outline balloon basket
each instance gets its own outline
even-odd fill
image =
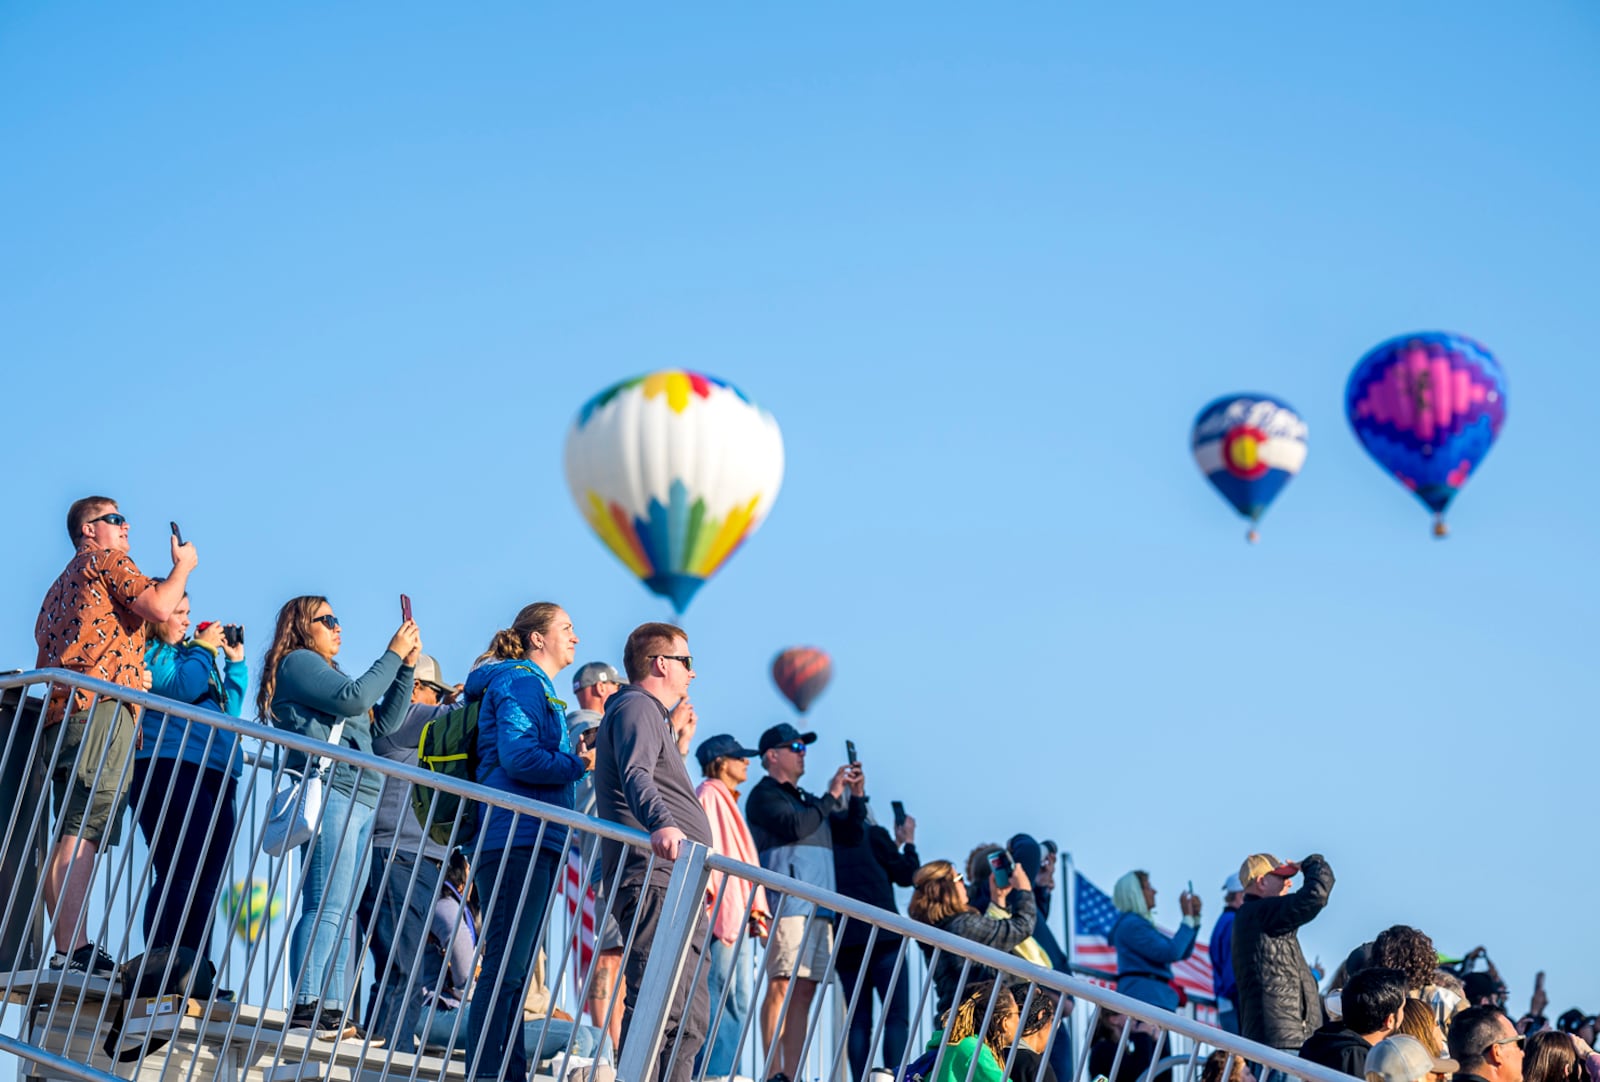
[[[1246,539],[1248,543],[1253,545],[1259,542],[1260,536],[1258,530],[1252,529],[1247,532]]]
[[[1435,539],[1443,539],[1449,537],[1449,527],[1441,515],[1435,521],[1432,532]]]

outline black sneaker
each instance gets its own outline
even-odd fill
[[[117,973],[118,967],[117,961],[96,944],[87,944],[71,953],[67,967],[70,972],[78,972],[97,977],[112,977]]]
[[[321,1008],[316,1029],[316,1037],[326,1039],[342,1039],[356,1036],[359,1031],[355,1023],[345,1021],[345,1013],[343,1008]]]
[[[297,1003],[291,1012],[288,1029],[292,1030],[316,1028],[320,1015],[319,1004],[315,1001],[308,1003]]]

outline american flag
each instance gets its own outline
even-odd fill
[[[1110,897],[1075,870],[1074,875],[1074,914],[1070,959],[1073,965],[1115,977],[1116,951],[1106,938],[1118,915]],[[1207,943],[1202,938],[1189,958],[1173,966],[1174,982],[1193,1001],[1213,1002],[1214,996],[1212,967]],[[1164,934],[1172,934],[1166,928],[1160,928]]]
[[[569,927],[573,938],[573,956],[578,962],[572,969],[576,994],[580,995],[595,953],[596,941],[596,923],[595,892],[584,874],[583,859],[578,846],[569,849],[564,888]]]

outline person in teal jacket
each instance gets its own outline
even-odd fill
[[[210,924],[227,871],[236,822],[235,789],[240,767],[236,734],[149,708],[142,713],[140,745],[136,753],[129,795],[150,854],[153,876],[144,907],[143,926],[147,949],[178,946],[193,950],[199,960],[209,958]],[[220,623],[211,623],[189,640],[191,601],[186,594],[168,619],[148,626],[145,662],[152,678],[151,692],[180,703],[240,716],[248,679],[243,645],[228,646]],[[226,657],[224,670],[218,672],[218,651]]]
[[[412,695],[415,665],[422,648],[417,624],[407,619],[391,638],[387,649],[361,677],[349,678],[334,662],[341,645],[341,626],[326,597],[305,596],[292,599],[280,609],[256,699],[262,718],[273,725],[325,742],[342,721],[340,745],[371,753],[373,737],[389,734],[403,723]],[[318,832],[302,848],[299,914],[290,937],[291,978],[297,990],[289,1027],[314,1030],[317,1036],[354,1035],[346,1019],[354,942],[364,938],[360,930],[346,927],[369,871],[368,842],[383,780],[380,774],[337,762],[324,779],[324,803]],[[284,762],[289,769],[305,769],[307,756],[289,751]]]
[[[1190,957],[1195,947],[1200,923],[1200,898],[1187,892],[1180,894],[1181,926],[1173,936],[1164,935],[1155,925],[1151,916],[1157,893],[1145,871],[1132,871],[1120,878],[1113,888],[1113,904],[1119,912],[1108,937],[1117,954],[1117,992],[1172,1012],[1180,1006],[1178,992],[1172,984],[1172,964]]]

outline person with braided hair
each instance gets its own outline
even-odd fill
[[[961,1001],[951,1008],[942,1039],[945,1045],[936,1073],[929,1082],[970,1082],[983,1082],[1002,1082],[1005,1078],[1005,1062],[1016,1039],[1020,1021],[1017,1003],[1009,987],[989,980],[971,986]],[[983,1025],[987,1013],[988,1026]]]

